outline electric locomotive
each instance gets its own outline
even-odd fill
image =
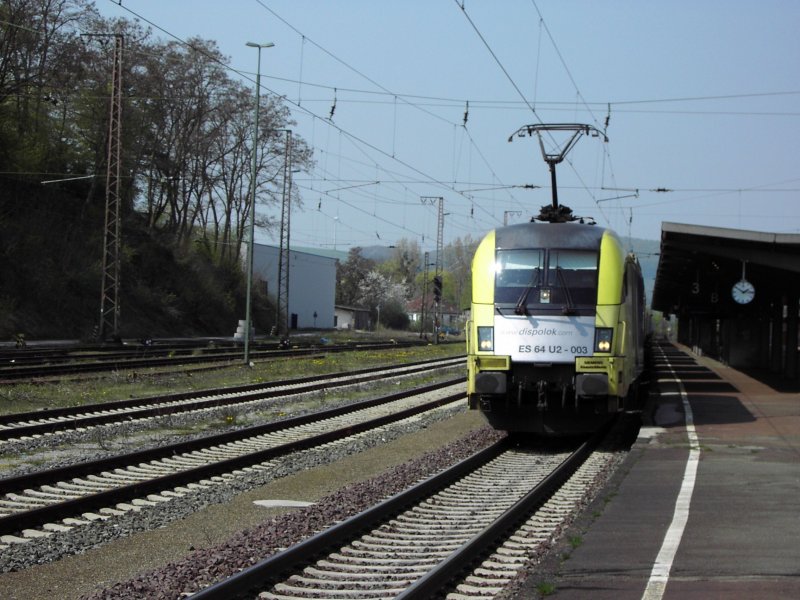
[[[552,165],[554,205],[543,207],[541,215],[530,222],[499,228],[487,234],[477,248],[472,264],[472,298],[470,319],[467,330],[469,408],[480,410],[494,428],[515,432],[530,432],[548,435],[583,433],[595,430],[613,414],[635,405],[639,378],[643,370],[645,301],[641,270],[635,256],[626,253],[620,240],[612,231],[573,217],[569,208],[556,203],[554,163]]]

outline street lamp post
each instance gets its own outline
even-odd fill
[[[246,299],[246,311],[244,345],[244,363],[249,366],[250,352],[251,316],[251,299],[253,272],[253,256],[255,217],[256,189],[257,165],[257,152],[259,133],[260,84],[261,49],[273,47],[274,43],[270,42],[262,44],[247,41],[246,46],[258,49],[257,73],[256,80],[254,125],[251,178],[251,196],[250,217],[248,241],[247,278]]]

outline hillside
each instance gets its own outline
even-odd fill
[[[73,338],[91,340],[99,319],[101,267],[104,201],[96,196],[89,200],[93,191],[81,183],[61,189],[0,178],[0,339],[11,340],[16,333],[25,333],[28,338]],[[122,337],[212,335],[232,335],[238,320],[244,316],[244,275],[238,262],[227,268],[220,266],[203,244],[195,243],[177,247],[171,235],[147,228],[142,214],[126,214],[123,223],[120,305],[121,309],[120,333]],[[641,263],[648,301],[651,297],[658,264],[659,241],[634,239],[629,242]],[[274,309],[256,285],[253,320],[267,324],[274,314]],[[380,263],[391,258],[394,249],[384,246],[364,248],[364,255]],[[346,252],[336,252],[341,261]]]
[[[65,190],[0,178],[0,338],[10,341],[16,333],[25,333],[29,339],[53,337],[90,340],[99,321],[104,201],[98,198],[86,199],[89,189],[78,186]],[[122,337],[198,335],[232,335],[244,313],[244,279],[238,264],[234,269],[219,267],[198,244],[176,249],[171,235],[155,233],[145,227],[141,216],[134,213],[123,218],[120,303],[121,311],[120,333]],[[262,295],[256,295],[254,313],[266,323],[274,311]]]

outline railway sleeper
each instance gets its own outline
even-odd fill
[[[28,495],[24,495],[13,493],[9,493],[5,495],[9,501],[26,503],[36,505],[40,505],[44,506],[52,504],[53,501],[38,497],[32,497]],[[7,501],[5,500],[0,500],[0,504]]]
[[[305,587],[316,589],[323,589],[327,591],[332,588],[360,591],[365,590],[376,590],[397,589],[398,586],[407,586],[413,583],[414,579],[409,577],[397,577],[373,579],[368,578],[356,579],[351,578],[343,579],[338,577],[337,574],[332,574],[332,578],[325,577],[323,578],[311,577],[304,571],[304,575],[297,575],[293,576],[288,580],[297,585],[301,585]]]
[[[391,554],[385,546],[372,549],[368,548],[359,548],[349,545],[340,549],[340,554],[362,559],[371,560],[374,558],[382,559],[385,557],[392,559],[415,559],[415,553],[402,552],[394,550]],[[446,558],[451,552],[442,548],[429,548],[425,554],[425,559],[428,560],[436,558]]]
[[[125,511],[115,508],[107,507],[103,507],[97,512],[101,513],[103,519],[107,519],[111,518],[115,516],[120,516],[125,514]]]
[[[303,572],[323,580],[334,577],[344,579],[383,581],[388,580],[415,580],[424,575],[428,571],[422,570],[368,570],[364,571],[363,568],[356,569],[348,565],[347,568],[342,569],[340,564],[337,568],[323,569],[318,566],[307,567]]]
[[[511,569],[505,564],[502,565],[498,564],[498,567],[494,569],[490,569],[483,567],[476,568],[473,576],[490,579],[496,579],[501,578],[510,579],[516,576],[519,570],[515,569]],[[520,565],[524,563],[516,563]],[[470,577],[467,578],[469,581]]]
[[[373,564],[369,566],[369,572],[382,573],[387,577],[397,573],[419,573],[420,577],[428,571],[424,569],[420,570],[418,562],[404,565],[388,564],[377,565]],[[315,567],[323,569],[337,570],[342,572],[351,571],[355,574],[359,574],[363,572],[365,568],[362,564],[345,563],[333,562],[327,559],[324,559],[317,562]]]
[[[425,532],[408,532],[401,529],[392,531],[384,530],[376,530],[365,536],[361,539],[378,541],[387,540],[402,540],[411,543],[418,543],[430,539],[430,534]],[[436,539],[442,542],[445,542],[451,539],[458,541],[472,534],[466,531],[461,530],[456,532],[436,534]]]
[[[356,600],[360,598],[376,598],[375,593],[367,590],[326,590],[326,596],[332,598],[342,598],[348,600]],[[293,594],[304,594],[305,589],[291,586],[284,584],[277,584],[274,589],[278,592]],[[266,594],[262,594],[260,598],[279,600],[308,597],[307,595],[298,596],[294,595],[289,597],[282,595]],[[382,591],[388,595],[379,597],[393,598],[402,593],[403,589]]]
[[[410,567],[417,567],[423,564],[435,564],[439,561],[434,560],[420,559],[419,557],[413,558],[400,558],[386,557],[385,552],[382,557],[378,558],[370,559],[370,568],[375,564],[394,568],[403,566]],[[346,564],[355,564],[360,565],[363,569],[364,559],[361,557],[349,555],[345,553],[332,553],[329,558],[332,560],[339,561]]]
[[[440,551],[446,550],[451,552],[456,549],[462,546],[467,538],[449,543],[445,543],[437,539],[435,547],[429,548],[430,544],[435,543],[430,540],[417,542],[401,540],[384,540],[370,541],[363,538],[351,543],[351,547],[358,550],[379,552],[388,548],[393,552],[400,553],[400,552],[413,553],[413,552]]]
[[[24,501],[0,500],[0,510],[7,511],[11,511],[7,514],[14,514],[22,511],[26,511],[31,509],[32,505],[36,505],[38,503],[35,503]]]
[[[114,515],[104,514],[100,514],[89,512],[85,512],[87,513],[82,513],[82,517],[91,522],[96,521],[104,521],[109,519]],[[103,513],[105,509],[101,509],[97,512]],[[117,514],[125,514],[118,511],[117,510]]]
[[[52,491],[43,489],[50,486],[43,486],[40,490],[30,489],[25,489],[24,494],[28,497],[36,497],[48,500],[48,503],[52,503],[53,500],[58,501],[63,501],[81,497],[78,495],[64,493],[66,491],[58,491],[57,488],[51,488]]]
[[[461,592],[467,594],[472,598],[483,596],[492,598],[503,591],[503,586],[497,586],[495,581],[494,583],[494,587],[489,585],[481,585],[482,582],[476,581],[471,584],[463,583],[457,586],[457,589]]]

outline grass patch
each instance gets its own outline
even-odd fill
[[[556,586],[549,582],[540,582],[536,587],[537,592],[543,597],[551,595],[556,592]]]
[[[327,353],[321,347],[320,354],[301,358],[293,357],[260,360],[255,358],[253,368],[240,364],[229,364],[213,369],[196,368],[179,371],[167,371],[155,369],[145,369],[127,372],[118,371],[87,379],[49,383],[18,383],[6,384],[0,388],[0,415],[64,407],[71,407],[104,402],[223,387],[252,384],[382,366],[395,366],[425,360],[462,355],[465,351],[462,343],[379,350],[367,350]]]

